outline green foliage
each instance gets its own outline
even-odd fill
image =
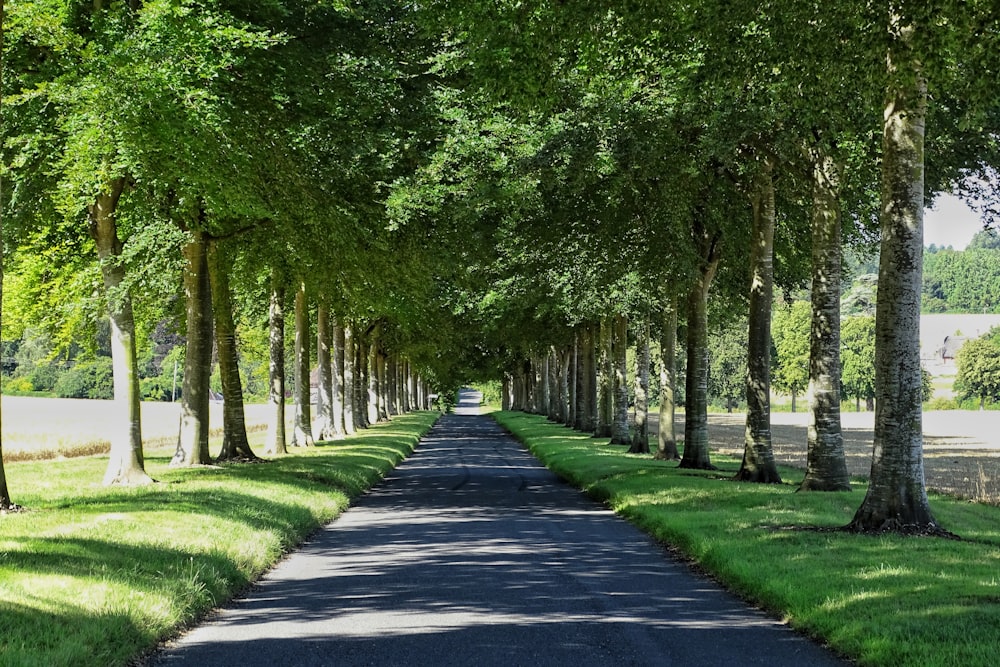
[[[922,295],[922,312],[981,313],[1000,313],[1000,250],[987,234],[980,233],[983,240],[963,251],[944,249],[925,252]]]
[[[983,406],[987,400],[994,402],[1000,400],[1000,327],[995,327],[981,337],[967,340],[959,351],[956,361],[958,370],[955,382],[955,389],[963,399],[975,398],[979,400],[979,405]]]
[[[774,348],[772,360],[772,383],[775,388],[792,395],[800,395],[808,389],[809,377],[810,336],[812,313],[811,303],[804,301],[796,301],[789,305],[775,309],[772,321],[772,337]]]
[[[54,391],[59,398],[110,399],[114,397],[114,389],[111,358],[99,357],[95,360],[78,363],[60,375],[54,387]]]
[[[869,400],[874,397],[875,355],[875,319],[871,316],[861,315],[844,319],[841,328],[841,393],[844,398],[854,398]]]
[[[709,395],[723,400],[722,407],[729,411],[739,403],[740,399],[745,397],[747,364],[746,352],[747,340],[746,322],[742,321],[730,325],[720,331],[711,333],[709,337]]]

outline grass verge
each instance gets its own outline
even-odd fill
[[[125,665],[245,588],[289,550],[345,509],[351,499],[369,488],[411,452],[439,415],[424,412],[400,416],[342,441],[318,445],[266,463],[169,469],[169,455],[147,457],[147,469],[159,483],[142,488],[106,488],[90,481],[101,479],[107,461],[97,457],[8,465],[8,479],[17,486],[17,501],[29,510],[0,518],[0,665]]]
[[[519,439],[554,472],[579,487],[691,561],[732,590],[861,665],[995,665],[1000,651],[1000,509],[932,495],[932,511],[944,527],[962,537],[963,541],[892,536],[861,536],[833,530],[848,523],[863,499],[865,484],[855,481],[853,493],[794,493],[804,471],[782,467],[783,485],[759,485],[728,481],[739,468],[739,460],[716,458],[717,472],[680,470],[675,462],[657,462],[646,456],[636,456],[532,415],[498,411],[492,416]]]

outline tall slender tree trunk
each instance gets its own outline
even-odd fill
[[[648,411],[649,378],[650,372],[650,327],[648,315],[644,315],[639,323],[637,339],[637,371],[635,381],[635,428],[629,452],[639,454],[650,454],[649,440]]]
[[[555,347],[550,347],[547,353],[548,383],[548,419],[554,422],[561,422],[561,416],[559,407],[560,399],[559,372],[560,370],[559,357]]]
[[[612,438],[614,433],[613,426],[615,415],[615,369],[613,355],[612,331],[613,323],[608,317],[602,317],[599,326],[598,355],[598,419],[595,436],[603,438]]]
[[[916,28],[893,16],[889,26],[893,44],[888,56],[889,78],[883,128],[881,238],[878,297],[876,311],[874,452],[868,492],[848,528],[863,532],[941,533],[930,509],[926,492],[923,463],[921,373],[919,346],[923,237],[924,143],[927,89],[910,43]]]
[[[212,316],[211,293],[208,274],[205,235],[199,231],[190,231],[191,237],[183,250],[185,261],[183,276],[186,304],[186,350],[182,391],[180,429],[176,451],[171,461],[172,466],[202,465],[211,463],[209,452],[209,395],[212,355]]]
[[[219,247],[219,241],[209,239],[206,244],[207,264],[211,287],[216,344],[223,398],[223,444],[217,460],[258,460],[251,448],[247,437],[242,386],[239,370],[235,327],[229,278],[229,265],[224,256],[224,250]]]
[[[589,337],[586,330],[586,325],[582,323],[577,326],[575,345],[574,383],[575,387],[574,406],[574,416],[573,429],[584,432],[585,415],[586,411],[585,400],[586,393],[585,378],[586,357],[585,348]]]
[[[850,479],[847,469],[841,426],[840,403],[840,333],[841,231],[838,171],[831,158],[816,149],[813,158],[812,251],[812,315],[810,337],[809,387],[807,394],[809,413],[806,475],[798,489],[817,491],[851,491]]]
[[[702,263],[694,279],[686,300],[687,318],[687,371],[685,389],[685,430],[683,455],[679,467],[695,469],[715,469],[710,460],[708,442],[708,348],[707,298],[719,261],[719,236],[708,236],[697,217],[693,228],[694,239],[702,254]]]
[[[628,317],[623,314],[615,314],[612,323],[612,352],[613,374],[613,417],[611,439],[611,444],[622,445],[629,445],[631,441],[629,432],[628,413],[627,357],[628,329]]]
[[[351,323],[345,323],[343,327],[344,336],[343,349],[343,380],[344,402],[344,434],[349,435],[354,434],[358,427],[355,421],[356,408],[355,403],[355,326]]]
[[[750,259],[751,270],[747,359],[748,365],[746,390],[747,408],[744,455],[741,467],[735,476],[737,480],[761,483],[780,483],[781,479],[773,455],[770,413],[770,376],[771,308],[773,297],[773,245],[775,222],[775,195],[770,161],[765,161],[755,180],[753,199],[753,220]]]
[[[368,424],[374,424],[380,422],[379,405],[379,398],[381,391],[378,362],[379,328],[376,324],[370,335],[367,350],[367,406]]]
[[[114,405],[117,414],[111,425],[111,452],[104,479],[104,485],[145,485],[153,481],[145,471],[141,432],[140,391],[136,350],[135,327],[131,296],[122,285],[126,271],[119,261],[123,246],[117,231],[116,211],[118,202],[125,186],[125,178],[117,178],[110,183],[107,192],[100,194],[89,208],[89,231],[96,244],[101,268],[110,325],[114,384]]]
[[[265,453],[272,455],[287,454],[285,411],[286,378],[285,373],[285,319],[284,312],[285,290],[282,278],[277,270],[272,270],[269,312],[269,393],[270,417],[265,448]]]
[[[354,352],[355,363],[354,368],[354,419],[356,428],[368,428],[370,424],[368,417],[368,385],[369,379],[367,334],[363,334],[355,329]]]
[[[315,442],[312,432],[310,371],[311,353],[310,348],[311,332],[306,287],[304,281],[300,281],[295,296],[295,412],[292,446],[314,447]]]
[[[579,327],[575,327],[573,334],[573,341],[569,350],[567,382],[568,397],[566,427],[575,428],[577,423],[578,407],[578,376],[579,364],[578,360],[579,350]]]
[[[12,501],[7,482],[2,453],[2,437],[0,437],[0,512],[15,511],[19,507]],[[4,1],[0,0],[0,100],[3,96],[3,73],[5,69],[5,63],[3,63],[4,31]],[[0,206],[0,324],[2,324],[2,312],[3,256],[4,239],[2,215],[2,206]],[[0,201],[2,201],[2,177],[0,177]]]
[[[387,367],[387,355],[380,345],[376,347],[376,369],[378,380],[377,384],[378,388],[377,399],[377,416],[379,422],[385,422],[389,420],[388,402],[389,391],[389,387]]]
[[[333,331],[333,347],[331,357],[332,393],[334,425],[334,430],[337,438],[343,438],[347,433],[345,418],[345,390],[344,369],[345,357],[344,353],[345,345],[345,330],[342,319],[336,316],[332,321]]]
[[[334,354],[333,331],[329,306],[325,299],[320,298],[317,307],[317,376],[318,381],[317,392],[317,417],[314,425],[315,437],[319,440],[332,440],[338,436],[338,432],[334,410],[333,358]]]
[[[675,423],[676,351],[677,315],[676,301],[672,298],[664,308],[662,329],[660,342],[662,362],[660,372],[660,400],[657,451],[654,458],[660,460],[679,460],[680,456],[675,435]]]

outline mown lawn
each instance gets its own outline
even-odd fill
[[[375,483],[412,451],[439,413],[421,412],[395,418],[345,440],[300,450],[266,463],[171,470],[168,454],[147,457],[147,469],[159,483],[143,488],[108,488],[99,486],[107,461],[102,457],[8,464],[7,474],[14,498],[27,511],[0,516],[0,665],[39,666],[124,665],[244,589],[290,549],[344,510],[352,499]]]
[[[962,537],[961,541],[932,538],[854,535],[836,530],[849,522],[864,496],[865,485],[857,481],[851,493],[795,493],[804,471],[783,467],[784,485],[756,485],[729,481],[740,465],[738,460],[716,458],[717,472],[680,470],[675,462],[657,462],[572,431],[536,416],[501,411],[493,416],[556,473],[602,501],[739,594],[862,665],[996,665],[1000,655],[1000,509],[933,495],[931,501],[935,516],[944,527]]]

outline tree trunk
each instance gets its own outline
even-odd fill
[[[548,382],[548,419],[554,422],[561,422],[562,420],[560,409],[560,364],[558,352],[555,347],[550,347],[547,354]]]
[[[355,346],[354,325],[346,322],[343,327],[343,341],[342,350],[338,353],[343,355],[343,375],[342,379],[343,393],[343,408],[344,430],[345,435],[350,435],[355,433],[357,429],[355,418]]]
[[[810,338],[810,375],[808,392],[809,418],[807,434],[807,469],[799,490],[814,491],[851,491],[850,478],[847,470],[841,426],[840,403],[840,321],[841,247],[841,223],[839,205],[839,175],[832,159],[816,151],[813,167],[812,251],[812,316]]]
[[[715,470],[709,455],[707,410],[708,406],[708,343],[707,300],[711,284],[719,263],[718,247],[720,241],[718,237],[709,237],[696,217],[693,228],[694,238],[702,254],[702,262],[693,281],[686,303],[687,313],[687,371],[685,389],[685,431],[683,455],[679,467],[683,468]]]
[[[100,194],[89,208],[89,231],[96,245],[101,268],[110,325],[113,368],[115,417],[111,426],[111,452],[103,483],[107,485],[142,485],[154,482],[144,470],[144,459],[141,435],[141,400],[136,349],[135,326],[131,296],[122,286],[125,275],[124,267],[119,263],[123,245],[118,236],[116,217],[116,208],[125,184],[123,177],[110,182],[109,192]]]
[[[295,297],[295,413],[292,446],[310,447],[315,445],[311,423],[311,367],[311,353],[310,348],[311,330],[309,318],[308,303],[305,283],[300,281]]]
[[[379,398],[381,391],[378,361],[379,329],[377,325],[370,334],[367,350],[367,381],[367,392],[368,424],[374,424],[380,422],[379,405]]]
[[[571,347],[564,347],[558,352],[559,362],[559,421],[565,425],[570,423],[570,416],[571,396],[570,392],[571,382],[571,363],[573,356],[573,352]]]
[[[584,350],[588,336],[585,329],[585,325],[581,323],[576,327],[575,342],[574,387],[574,415],[573,428],[578,431],[584,431],[585,397],[586,393],[585,382],[585,354]]]
[[[223,398],[223,443],[217,461],[241,460],[245,461],[258,459],[249,444],[246,431],[244,403],[236,343],[236,330],[233,314],[229,277],[229,266],[217,240],[209,240],[206,247],[208,272],[210,279],[215,329],[215,338]]]
[[[369,380],[367,335],[359,333],[356,328],[355,332],[353,353],[355,361],[354,370],[354,419],[356,428],[368,428],[370,424],[368,417],[368,384]]]
[[[332,358],[335,354],[333,341],[334,339],[329,306],[325,299],[321,298],[317,306],[317,333],[316,337],[317,347],[317,419],[314,425],[315,437],[323,441],[335,439],[339,434],[334,410],[335,404],[333,375],[334,363]]]
[[[0,438],[0,512],[14,511],[17,507],[11,499],[7,483],[2,454],[2,438]],[[2,85],[4,66],[2,59],[4,41],[3,37],[4,31],[4,3],[0,0],[0,93],[2,93]],[[3,260],[3,254],[2,250],[4,242],[2,216],[2,207],[0,207],[0,304],[2,304]],[[0,201],[2,201],[2,178],[0,178]],[[0,323],[2,323],[2,305],[0,305]]]
[[[193,231],[190,239],[183,249],[185,263],[183,278],[186,301],[186,349],[181,406],[181,421],[177,447],[170,466],[202,465],[211,463],[209,453],[209,395],[212,354],[212,309],[205,238],[203,232]]]
[[[344,381],[343,377],[344,355],[344,327],[339,317],[333,317],[331,321],[332,330],[330,359],[331,367],[331,410],[333,422],[333,434],[336,439],[342,439],[346,433],[346,427],[344,419]]]
[[[676,350],[677,310],[675,301],[672,299],[665,307],[663,315],[663,327],[660,340],[662,361],[660,373],[660,400],[657,451],[654,458],[658,460],[679,460],[680,456],[677,445],[675,433],[675,424]]]
[[[284,309],[285,289],[281,277],[277,271],[273,269],[271,279],[271,289],[269,311],[269,389],[270,421],[265,449],[265,453],[272,455],[287,454],[285,414],[285,324]]]
[[[649,344],[650,332],[649,317],[645,315],[639,324],[637,340],[637,371],[635,381],[635,426],[629,453],[646,454],[650,453],[648,419],[648,402],[650,363],[650,348]]]
[[[628,417],[627,355],[628,318],[623,314],[616,314],[612,320],[611,339],[613,374],[613,417],[611,437],[611,444],[622,445],[630,445]]]
[[[598,419],[594,436],[604,438],[613,438],[613,424],[615,416],[615,370],[613,358],[612,323],[607,317],[602,317],[599,326],[598,355]]]
[[[773,290],[773,245],[775,222],[775,198],[771,163],[766,160],[755,180],[753,199],[753,223],[750,254],[751,279],[750,284],[748,342],[747,354],[748,366],[746,390],[747,406],[744,455],[741,467],[735,476],[736,480],[760,483],[780,483],[781,479],[773,455],[770,416],[770,375],[771,309]]]
[[[919,346],[923,238],[924,138],[927,89],[908,43],[914,25],[901,26],[899,18],[895,16],[889,31],[899,48],[889,52],[890,84],[887,93],[883,130],[881,235],[878,299],[876,309],[875,402],[874,451],[868,492],[848,528],[860,532],[940,533],[941,529],[933,518],[926,495],[922,451],[921,372]]]
[[[379,422],[385,422],[389,420],[388,400],[389,392],[389,387],[387,367],[387,355],[379,345],[376,350],[376,369],[378,380],[377,384],[378,388],[377,397],[377,414]]]

